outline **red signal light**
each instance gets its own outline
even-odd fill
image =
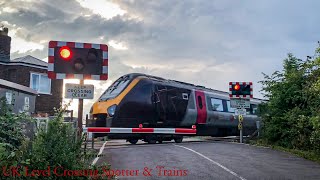
[[[240,85],[236,84],[234,87],[234,90],[238,91],[239,89],[240,91]]]
[[[72,52],[70,48],[66,46],[62,46],[59,51],[60,57],[65,60],[70,60],[72,57]]]

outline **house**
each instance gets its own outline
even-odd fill
[[[10,60],[10,56],[11,38],[8,34],[8,29],[3,27],[2,31],[0,28],[0,79],[2,79],[25,86],[29,87],[34,90],[38,93],[35,104],[35,112],[33,113],[40,114],[54,115],[54,108],[60,108],[63,98],[62,94],[63,92],[63,80],[53,80],[49,79],[47,75],[47,71],[48,63],[29,55]]]
[[[38,93],[34,90],[28,87],[15,83],[1,79],[0,80],[0,97],[4,97],[8,106],[10,106],[13,113],[19,113],[24,112],[28,114],[30,114],[35,111],[35,100]]]

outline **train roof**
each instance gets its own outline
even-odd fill
[[[189,83],[179,81],[175,80],[166,79],[159,77],[146,74],[140,73],[130,73],[132,74],[127,74],[123,76],[129,76],[133,79],[140,76],[143,76],[147,78],[155,80],[161,82],[178,86],[190,89],[195,89],[202,90],[218,94],[224,96],[228,96],[229,98],[229,92],[222,91],[209,88],[202,86],[196,85]],[[260,101],[266,101],[268,100],[256,98],[252,98],[255,100]]]

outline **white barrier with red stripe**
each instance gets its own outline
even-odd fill
[[[177,134],[184,135],[182,134],[189,135],[196,134],[196,129],[194,125],[191,129],[189,128],[122,128],[110,127],[112,128],[104,127],[87,127],[83,128],[83,132],[94,133],[111,133],[118,134],[116,133],[123,134],[136,134],[143,133],[162,134]]]

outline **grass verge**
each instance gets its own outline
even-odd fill
[[[314,151],[307,151],[303,150],[293,149],[286,148],[281,146],[273,145],[264,141],[260,139],[256,140],[251,140],[250,139],[249,144],[259,146],[267,147],[272,148],[272,149],[281,151],[290,153],[291,154],[295,155],[302,158],[316,162],[320,164],[320,153],[318,153]]]

